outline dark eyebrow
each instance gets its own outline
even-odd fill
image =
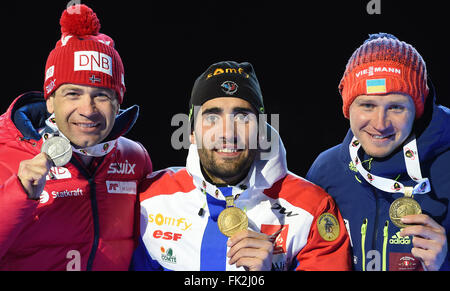
[[[218,107],[210,107],[212,108],[208,108],[204,110],[203,109],[202,115],[211,114],[219,114],[223,112],[223,109],[222,109]]]
[[[209,114],[221,114],[223,111],[223,109],[218,107],[213,107],[205,109],[202,113],[202,115]],[[233,110],[233,114],[242,113],[255,113],[253,109],[252,108],[242,107],[234,107]]]
[[[237,107],[233,108],[233,114],[240,113],[251,113],[255,114],[254,110],[252,108],[242,107]]]

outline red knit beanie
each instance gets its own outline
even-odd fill
[[[114,48],[114,42],[109,36],[99,33],[100,27],[100,23],[95,13],[87,6],[83,4],[78,4],[63,11],[60,21],[62,37],[56,44],[55,48],[51,52],[47,60],[45,69],[44,96],[46,100],[60,85],[67,83],[90,86],[109,88],[116,91],[119,103],[122,103],[125,91],[124,74],[124,69],[120,56]]]
[[[354,52],[347,64],[346,69],[339,85],[339,90],[343,100],[343,112],[345,117],[349,119],[349,107],[358,95],[378,95],[394,93],[401,93],[409,95],[414,102],[416,110],[416,120],[423,114],[425,101],[428,95],[429,89],[427,85],[427,74],[425,62],[415,48],[408,44],[399,40],[393,35],[385,33],[371,34],[369,38]]]

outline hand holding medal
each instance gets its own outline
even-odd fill
[[[245,212],[234,205],[234,196],[226,196],[226,208],[219,214],[217,222],[219,229],[225,236],[229,237],[227,244],[229,248],[227,255],[229,258],[229,264],[236,264],[236,267],[243,267],[247,270],[270,270],[272,263],[273,244],[268,236],[262,233],[258,233],[247,229],[248,227],[248,218]]]
[[[72,147],[69,140],[64,137],[56,135],[55,136],[47,137],[50,135],[46,134],[43,136],[44,142],[41,148],[41,152],[33,158],[28,160],[24,160],[20,162],[17,175],[23,187],[29,198],[37,200],[40,196],[45,187],[47,174],[52,178],[53,178],[50,168],[54,166],[59,167],[63,166],[69,162],[72,156]]]

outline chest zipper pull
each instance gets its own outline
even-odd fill
[[[362,259],[362,270],[365,271],[365,261],[366,257],[365,248],[365,240],[366,236],[367,226],[368,221],[367,218],[365,218],[361,227],[361,241]]]
[[[386,257],[387,251],[388,233],[388,228],[389,222],[387,219],[385,222],[385,225],[383,229],[383,249],[382,266],[382,271],[386,271]]]
[[[198,213],[199,216],[202,217],[205,211],[204,208],[205,208],[207,203],[205,202],[201,208],[200,209]]]

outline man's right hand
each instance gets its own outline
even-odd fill
[[[46,153],[40,153],[33,158],[29,160],[24,160],[20,162],[18,172],[18,177],[23,187],[29,198],[37,200],[40,196],[43,190],[46,183],[46,177],[49,171],[52,166],[52,162]]]

